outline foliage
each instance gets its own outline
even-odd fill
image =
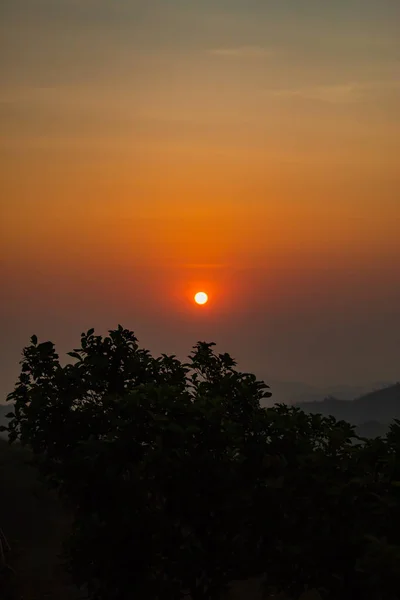
[[[232,580],[263,576],[268,592],[283,590],[297,597],[311,587],[319,590],[322,598],[371,598],[385,600],[397,599],[400,586],[400,556],[399,473],[400,421],[393,424],[387,438],[368,441],[356,437],[353,428],[343,421],[302,412],[299,408],[276,405],[268,410],[261,407],[262,399],[271,395],[267,386],[253,375],[237,371],[235,361],[227,354],[215,354],[214,344],[198,342],[186,363],[166,354],[156,358],[139,346],[134,334],[120,326],[106,337],[96,336],[93,329],[81,335],[81,346],[69,354],[76,362],[62,366],[51,342],[39,344],[35,335],[23,353],[21,373],[14,392],[7,398],[15,404],[9,427],[10,437],[30,446],[47,481],[57,488],[75,515],[74,528],[67,547],[68,561],[76,582],[87,586],[91,598],[99,600],[151,599],[177,599],[189,593],[193,600],[218,598]]]

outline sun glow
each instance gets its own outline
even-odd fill
[[[194,297],[196,303],[200,305],[203,305],[207,303],[208,299],[208,295],[204,292],[197,292]]]

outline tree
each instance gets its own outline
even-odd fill
[[[18,439],[32,449],[42,474],[57,488],[74,515],[73,531],[65,552],[76,583],[87,586],[92,600],[177,599],[189,593],[193,600],[217,599],[232,580],[263,575],[268,591],[284,590],[298,597],[305,589],[318,588],[323,598],[379,598],[370,594],[385,591],[381,599],[392,600],[398,581],[399,527],[392,529],[387,515],[396,520],[398,500],[393,478],[397,477],[399,434],[394,425],[389,440],[359,440],[349,424],[281,405],[265,410],[259,402],[271,394],[267,386],[253,375],[237,371],[235,361],[227,354],[215,354],[213,343],[197,342],[186,364],[167,354],[156,358],[140,347],[134,334],[120,326],[104,337],[94,335],[93,329],[81,335],[81,346],[68,354],[75,362],[62,366],[51,342],[39,343],[35,335],[24,351],[19,381],[8,399],[14,403],[14,412],[8,428],[11,440]],[[378,574],[376,582],[371,579],[371,565]]]
[[[41,470],[66,499],[76,515],[74,533],[69,548],[70,563],[77,581],[88,584],[94,598],[132,597],[133,592],[144,598],[178,594],[187,588],[193,597],[214,596],[231,579],[238,560],[245,557],[245,546],[240,541],[249,509],[250,493],[244,468],[238,468],[250,450],[250,436],[260,408],[260,399],[271,394],[254,376],[235,372],[235,362],[227,355],[214,355],[211,344],[198,343],[187,364],[183,364],[173,356],[152,357],[149,352],[139,348],[133,333],[119,327],[107,337],[95,336],[93,330],[81,335],[81,346],[69,354],[77,362],[62,367],[52,343],[38,344],[35,336],[24,352],[19,382],[9,399],[15,402],[15,416],[9,424],[10,437],[30,446],[38,458]]]

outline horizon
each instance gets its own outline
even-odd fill
[[[335,381],[337,382],[322,381],[318,383],[310,381],[298,380],[291,380],[272,376],[266,377],[259,373],[255,373],[258,379],[264,381],[268,386],[272,393],[272,397],[264,401],[268,405],[287,401],[291,403],[296,401],[307,402],[307,394],[311,395],[308,401],[315,402],[322,401],[336,393],[335,399],[354,400],[361,396],[367,395],[375,391],[379,391],[399,384],[400,380],[385,381],[377,379],[354,382]],[[72,348],[67,349],[62,353],[58,351],[56,343],[55,349],[63,366],[72,360],[67,354]],[[6,395],[13,390],[12,385],[9,390],[0,396],[0,405],[6,405]],[[237,361],[236,370],[244,372],[255,372],[250,369],[242,369],[240,363]],[[183,361],[189,356],[192,346],[184,357],[184,354],[176,357]],[[99,332],[95,330],[94,335],[106,335],[107,332]],[[16,383],[19,370],[16,366],[15,371],[16,375],[14,384]],[[53,340],[39,339],[37,343],[40,343]],[[218,344],[215,350],[223,352],[226,350],[218,348]],[[138,339],[139,346],[148,349],[144,344],[143,346]],[[160,356],[165,352],[161,352],[153,355]],[[74,347],[79,346],[77,339]],[[235,356],[231,357],[236,360]]]

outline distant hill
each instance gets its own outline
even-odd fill
[[[341,400],[349,401],[366,394],[373,390],[381,389],[390,386],[394,382],[377,382],[361,385],[350,385],[342,384],[319,386],[314,386],[301,382],[297,382],[274,380],[269,380],[267,377],[266,382],[270,385],[272,396],[265,404],[271,406],[276,403],[282,403],[290,405],[299,403],[318,402],[322,402],[324,398],[331,397]]]
[[[388,426],[394,418],[400,419],[400,382],[381,389],[373,391],[356,398],[351,401],[342,400],[334,397],[327,397],[323,401],[315,402],[299,402],[295,405],[308,413],[319,413],[325,416],[333,415],[335,418],[345,420],[356,426],[359,433],[367,437],[373,437],[379,435],[384,435]]]
[[[369,438],[384,437],[388,431],[388,424],[383,424],[376,421],[370,421],[356,427],[356,433],[362,437]]]

